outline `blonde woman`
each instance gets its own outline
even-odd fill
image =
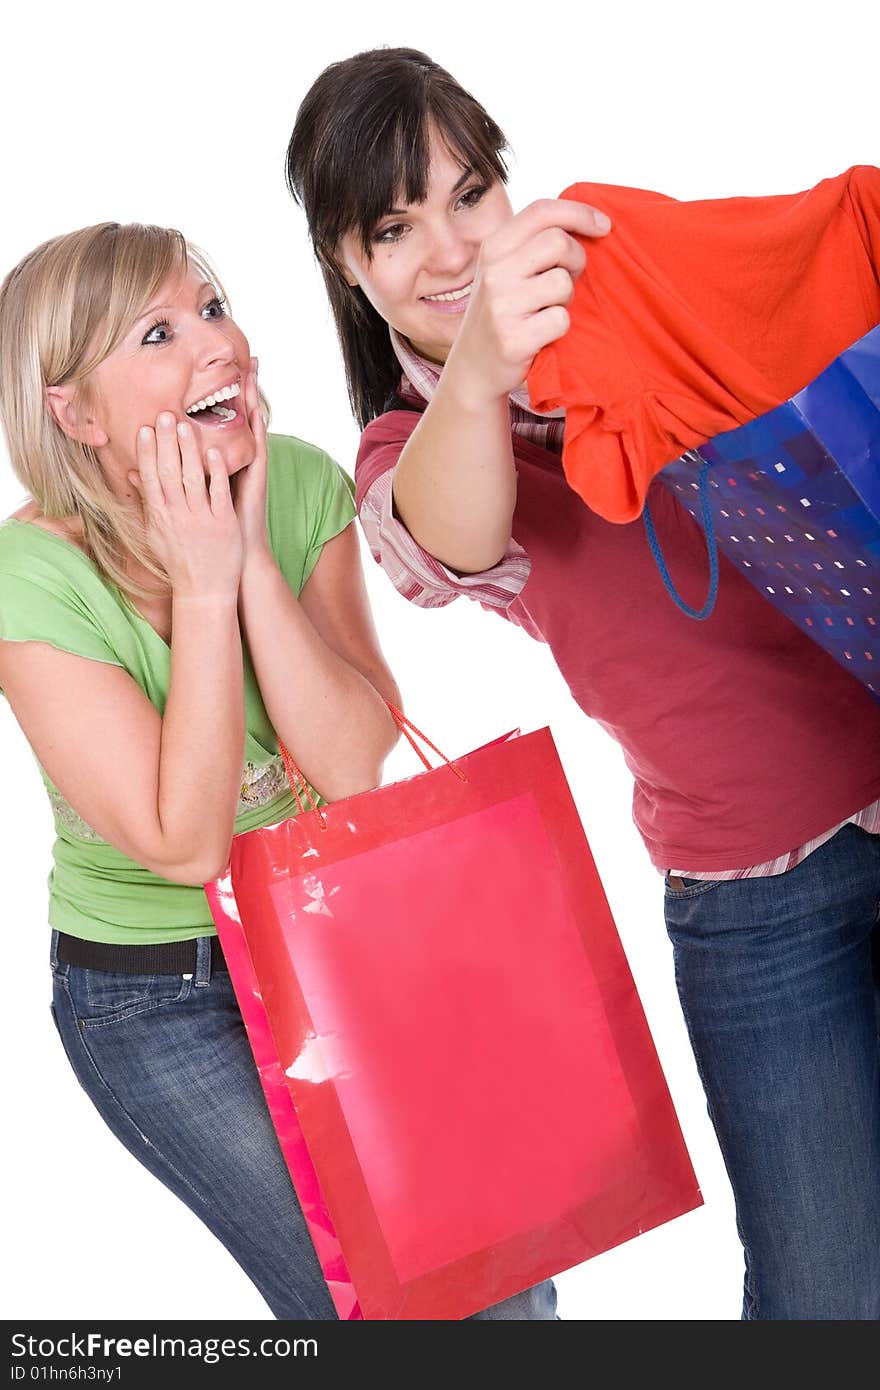
[[[0,685],[35,754],[53,806],[56,830],[49,910],[54,1019],[74,1072],[108,1125],[127,1148],[206,1223],[250,1276],[278,1318],[333,1319],[334,1311],[276,1141],[201,885],[225,868],[232,834],[296,814],[278,753],[281,737],[320,796],[333,800],[374,786],[397,733],[384,701],[399,697],[376,637],[361,576],[349,480],[322,451],[293,438],[266,435],[254,360],[205,258],[172,229],[106,223],[50,240],[23,259],[0,289],[0,406],[11,462],[31,499],[0,527]],[[553,1317],[551,1284],[480,1315],[492,1318]]]

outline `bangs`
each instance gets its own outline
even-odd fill
[[[75,280],[75,296],[70,319],[75,335],[70,354],[75,364],[69,376],[87,378],[98,364],[112,353],[170,275],[175,272],[185,273],[188,265],[187,246],[182,234],[172,229],[136,224],[108,224],[101,228],[80,257]]]
[[[339,228],[333,246],[346,232],[355,231],[359,236],[363,250],[369,257],[372,248],[371,237],[377,223],[394,206],[424,202],[428,194],[430,169],[430,145],[432,126],[436,129],[452,159],[465,171],[471,171],[487,184],[506,180],[506,166],[487,126],[475,128],[465,113],[442,99],[423,103],[421,111],[410,113],[400,108],[388,113],[382,129],[375,131],[365,143],[364,160],[357,167],[363,172],[350,183],[346,225]]]
[[[377,222],[403,200],[406,204],[423,202],[428,194],[431,127],[438,131],[452,158],[465,170],[470,170],[487,184],[506,180],[507,171],[502,152],[507,146],[503,132],[474,99],[439,68],[409,61],[359,73],[356,59],[345,65],[347,82],[335,92],[335,110],[318,112],[321,78],[302,106],[288,153],[288,184],[307,212],[310,235],[318,253],[331,259],[343,235],[356,232],[366,255],[371,255],[371,237]]]

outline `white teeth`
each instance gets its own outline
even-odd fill
[[[240,394],[240,386],[237,382],[213,394],[202,399],[187,407],[187,415],[236,397]]]
[[[433,295],[424,296],[424,298],[430,301],[443,302],[452,302],[457,301],[469,295],[472,288],[472,282],[456,291]]]

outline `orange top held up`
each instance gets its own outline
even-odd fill
[[[614,227],[606,239],[588,242],[588,264],[575,289],[569,333],[538,353],[527,379],[533,408],[542,412],[564,406],[567,412],[563,464],[569,484],[596,513],[613,522],[627,522],[640,515],[652,476],[686,451],[771,409],[802,389],[844,350],[880,322],[880,168],[860,165],[801,194],[680,202],[655,192],[589,183],[575,184],[561,196],[591,204],[610,215]]]

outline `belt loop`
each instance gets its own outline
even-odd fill
[[[196,988],[209,986],[211,978],[211,937],[197,937],[196,944],[196,959],[194,983]]]
[[[51,933],[50,956],[50,966],[53,971],[58,970],[59,960],[59,932],[53,929]]]

